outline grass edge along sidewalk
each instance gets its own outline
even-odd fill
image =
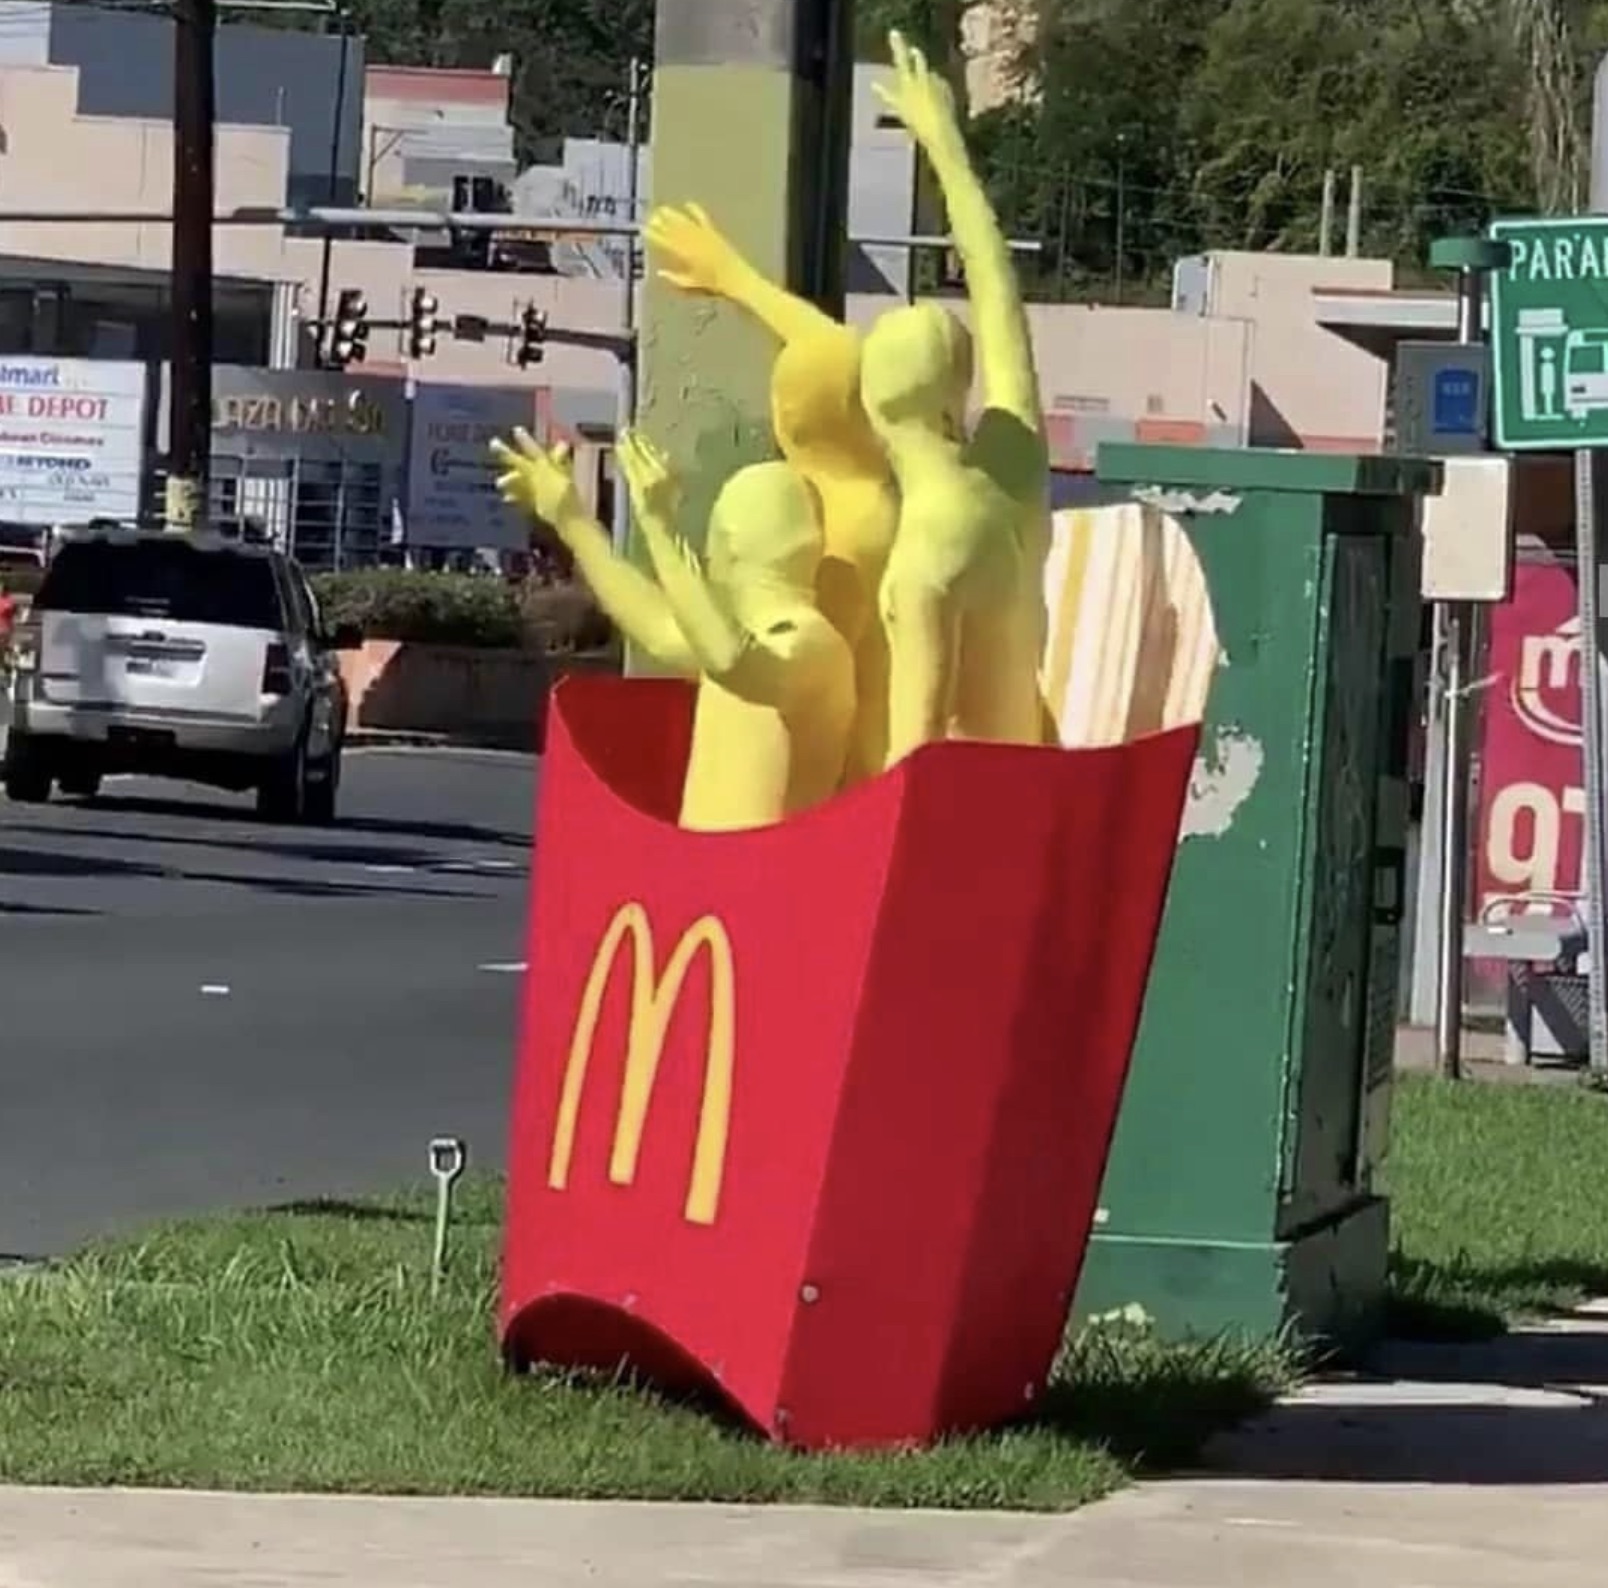
[[[540,1373],[510,1380],[497,1361],[490,1331],[500,1186],[486,1180],[461,1187],[455,1264],[439,1298],[429,1296],[430,1218],[423,1198],[302,1207],[174,1226],[137,1241],[97,1246],[58,1266],[0,1283],[0,1482],[325,1492],[538,1495],[551,1497],[810,1502],[948,1508],[1065,1510],[1106,1495],[1144,1467],[1187,1461],[1213,1431],[1258,1408],[1293,1380],[1294,1354],[1274,1345],[1215,1342],[1170,1349],[1121,1318],[1086,1332],[1068,1348],[1036,1421],[924,1451],[805,1455],[773,1447],[696,1409],[596,1377]]]
[[[500,1187],[487,1181],[463,1187],[455,1269],[438,1300],[428,1293],[429,1210],[422,1198],[305,1207],[199,1222],[92,1249],[53,1269],[0,1283],[0,1481],[237,1489],[806,1502],[961,1508],[1065,1510],[1105,1495],[1140,1472],[1187,1465],[1209,1434],[1258,1408],[1296,1377],[1296,1355],[1274,1342],[1166,1347],[1119,1318],[1071,1341],[1036,1422],[924,1451],[818,1456],[787,1452],[625,1384],[551,1374],[509,1381],[494,1358],[490,1326]],[[1475,1332],[1608,1284],[1608,1100],[1554,1088],[1456,1086],[1414,1079],[1401,1087],[1390,1173],[1398,1207],[1400,1311],[1419,1332]]]
[[[1589,1298],[1608,1296],[1608,1097],[1584,1085],[1446,1082],[1418,1076],[1399,1076],[1385,1185],[1392,1198],[1393,1260],[1390,1326],[1395,1335],[1453,1340],[1490,1335],[1518,1320],[1570,1310]]]

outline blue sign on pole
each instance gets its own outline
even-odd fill
[[[1467,345],[1438,341],[1403,341],[1397,348],[1394,390],[1394,446],[1405,455],[1433,457],[1479,453],[1485,450],[1487,425],[1488,349],[1481,345]]]
[[[1433,432],[1444,435],[1475,435],[1480,430],[1480,372],[1472,368],[1447,367],[1434,371],[1431,405]]]

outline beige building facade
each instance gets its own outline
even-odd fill
[[[1392,296],[1392,268],[1381,261],[1226,253],[1184,262],[1174,309],[1035,304],[1030,311],[1056,460],[1065,469],[1087,468],[1100,440],[1130,438],[1371,450],[1381,445],[1388,360],[1323,321],[1319,307],[1341,292],[1354,301]],[[457,316],[479,316],[494,327],[481,341],[457,340],[444,328],[434,357],[410,366],[402,331],[375,326],[369,340],[366,370],[444,383],[532,387],[553,426],[607,429],[619,372],[609,352],[564,345],[564,331],[615,332],[625,321],[621,282],[509,271],[420,268],[410,241],[337,238],[328,246],[329,304],[342,289],[361,289],[373,318],[401,320],[416,287],[435,295],[447,326]],[[127,276],[161,286],[170,260],[171,228],[163,222],[7,220],[22,211],[166,213],[170,200],[173,131],[166,122],[80,114],[75,68],[7,65],[0,72],[0,255],[8,274]],[[286,366],[311,363],[327,244],[279,225],[222,225],[214,238],[219,290],[258,304],[271,325],[260,362]],[[507,76],[496,72],[426,72],[370,67],[363,143],[380,197],[395,201],[387,140],[395,128],[450,116],[507,118]],[[289,135],[283,128],[222,125],[217,143],[218,212],[278,208],[285,199]],[[543,362],[521,371],[510,327],[528,304],[546,312],[553,332]],[[113,308],[96,308],[95,344],[1,350],[126,356],[135,351]],[[850,318],[864,323],[896,300],[862,296],[850,301]]]

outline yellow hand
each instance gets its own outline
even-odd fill
[[[745,310],[785,343],[832,328],[837,324],[815,305],[764,278],[716,227],[703,207],[690,203],[682,207],[660,206],[650,216],[642,232],[651,252],[659,256],[658,277],[687,293],[721,298]]]
[[[561,442],[546,450],[525,430],[517,427],[512,434],[512,446],[498,439],[489,443],[492,456],[506,469],[495,482],[503,500],[550,525],[560,526],[581,510],[569,445]]]
[[[639,519],[658,525],[668,525],[674,521],[680,496],[679,482],[665,454],[637,430],[627,429],[622,434],[618,449],[618,463]]]
[[[660,206],[652,212],[643,230],[649,250],[660,257],[658,276],[681,290],[702,295],[729,297],[746,264],[741,255],[716,227],[702,206],[690,203],[682,207]]]
[[[897,29],[888,35],[895,73],[893,87],[880,83],[872,85],[877,98],[898,118],[922,149],[929,154],[959,151],[965,148],[951,85],[931,69],[922,51],[910,46]]]

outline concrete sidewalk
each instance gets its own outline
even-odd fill
[[[910,1583],[1000,1588],[1233,1588],[1290,1583],[1305,1588],[1575,1588],[1594,1579],[1608,1550],[1608,1348],[1608,1307],[1599,1304],[1572,1318],[1466,1348],[1391,1346],[1365,1373],[1319,1382],[1213,1445],[1205,1458],[1216,1475],[1147,1485],[1070,1517],[480,1500],[311,1499],[108,1491],[0,1490],[0,1588],[444,1588],[460,1582],[482,1588],[895,1588]]]
[[[0,1491],[0,1588],[445,1588],[458,1582],[478,1588],[895,1588],[901,1584],[987,1585],[993,1588],[1228,1588],[1285,1583],[1327,1588],[1577,1588],[1598,1570],[1608,1539],[1608,1485],[1512,1489],[1205,1480],[1151,1485],[1065,1518],[703,1506],[580,1504],[556,1502],[327,1499],[29,1490]]]

